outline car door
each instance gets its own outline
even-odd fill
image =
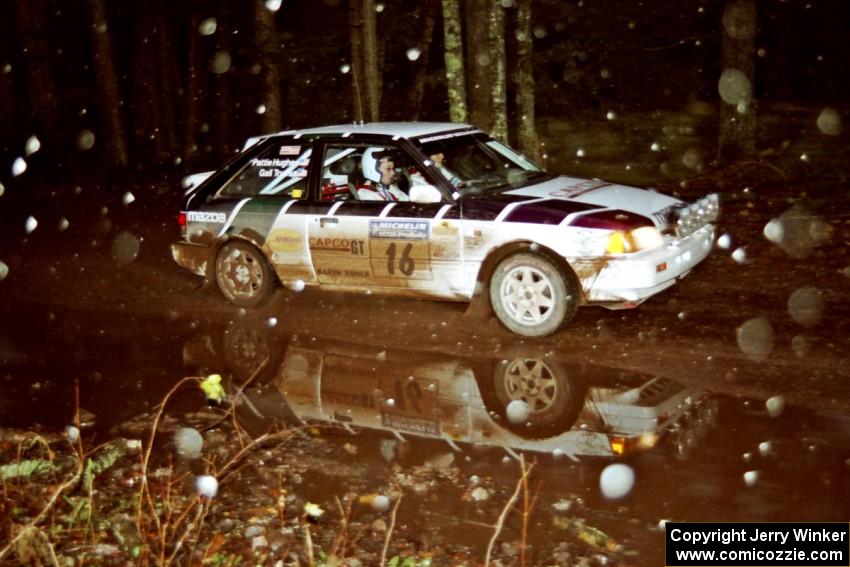
[[[359,174],[359,161],[365,145],[340,140],[325,142],[318,151],[323,153],[316,195],[313,200],[307,222],[310,255],[317,279],[322,286],[349,288],[368,288],[374,285],[370,268],[368,241],[369,219],[380,215],[386,206],[385,202],[358,202],[356,194],[358,187],[364,186],[364,179]]]
[[[338,140],[327,142],[324,147],[320,199],[333,203],[326,213],[313,216],[308,223],[311,256],[319,282],[325,285],[409,292],[451,298],[457,296],[462,264],[460,245],[459,215],[446,215],[454,206],[447,196],[444,202],[423,204],[406,201],[360,200],[371,197],[370,185],[363,171],[363,157],[370,148],[380,148],[394,155],[397,162],[397,186],[405,195],[413,183],[411,179],[426,168],[403,146],[383,141],[361,141]]]

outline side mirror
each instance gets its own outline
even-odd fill
[[[442,202],[443,198],[442,193],[435,186],[428,184],[415,184],[410,188],[409,193],[410,201],[417,203],[437,203]]]

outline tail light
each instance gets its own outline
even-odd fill
[[[178,223],[180,227],[182,237],[185,237],[187,233],[187,216],[186,212],[180,212],[178,215]]]

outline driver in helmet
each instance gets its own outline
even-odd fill
[[[408,195],[397,186],[395,182],[396,175],[395,168],[394,152],[380,147],[367,148],[362,157],[361,167],[364,177],[371,182],[369,187],[358,189],[358,200],[397,201],[409,201]]]

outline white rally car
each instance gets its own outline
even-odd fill
[[[276,282],[344,291],[357,291],[469,302],[478,295],[487,295],[497,317],[510,330],[525,337],[550,335],[570,321],[579,305],[600,305],[612,308],[633,307],[676,282],[707,256],[712,247],[720,204],[715,194],[690,204],[656,192],[605,182],[549,174],[512,149],[472,126],[449,123],[372,123],[285,132],[249,140],[244,150],[218,171],[190,176],[180,218],[183,239],[171,248],[178,264],[217,283],[225,298],[242,307],[258,306],[268,298]]]

